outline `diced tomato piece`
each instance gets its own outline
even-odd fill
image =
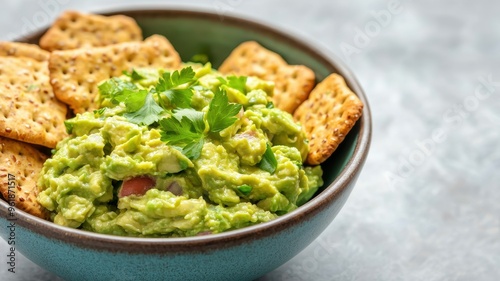
[[[140,177],[129,178],[131,179],[124,180],[118,194],[119,197],[123,197],[131,195],[143,195],[150,189],[156,185],[156,181],[152,178],[147,176],[138,176]]]

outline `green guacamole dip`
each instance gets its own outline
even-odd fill
[[[274,87],[273,83],[250,77],[223,77],[209,65],[186,64],[186,68],[173,72],[162,70],[140,69],[103,82],[99,85],[101,109],[81,114],[66,121],[69,137],[60,142],[44,165],[39,181],[39,202],[52,213],[51,219],[57,224],[105,234],[152,237],[178,237],[217,233],[269,221],[291,211],[308,201],[323,183],[321,166],[304,167],[303,163],[308,151],[308,142],[300,125],[295,122],[291,115],[274,107],[270,100]]]

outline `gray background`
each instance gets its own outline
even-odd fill
[[[423,1],[400,1],[397,10],[391,9],[390,1],[351,1],[311,0],[305,1],[217,0],[213,1],[146,1],[150,3],[171,3],[200,6],[215,10],[223,4],[225,9],[286,28],[333,52],[350,65],[366,91],[372,108],[374,130],[371,151],[362,174],[350,198],[336,219],[316,241],[288,263],[259,280],[500,280],[500,197],[499,184],[500,150],[498,146],[500,125],[500,21],[497,14],[500,9],[500,1]],[[60,0],[58,5],[46,5],[59,0],[28,1],[11,0],[2,2],[0,13],[0,40],[11,39],[53,19],[61,10],[71,8],[86,11],[99,11],[104,8],[117,7],[136,1],[77,1]],[[16,275],[6,272],[5,257],[0,254],[0,280],[55,280],[54,276],[23,258],[19,258]],[[0,253],[7,253],[7,244],[1,240]]]

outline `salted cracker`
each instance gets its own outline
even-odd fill
[[[227,75],[236,75],[255,76],[261,79],[275,82],[275,89],[273,99],[275,106],[292,114],[298,106],[307,98],[315,83],[315,75],[313,71],[305,66],[301,65],[290,65],[279,55],[265,48],[253,40],[241,44],[233,50],[219,68],[220,72]]]
[[[0,136],[49,147],[54,148],[59,141],[66,136],[66,130],[64,124],[66,117],[67,109],[65,105],[56,99],[49,81],[48,61],[42,58],[48,58],[48,53],[40,49],[35,45],[20,43],[12,43],[0,42]]]
[[[141,68],[145,67],[171,69],[180,67],[181,61],[180,56],[165,37],[158,35],[154,35],[141,42],[131,42],[112,45],[105,47],[85,49],[79,49],[63,51],[55,51],[51,54],[49,65],[51,81],[55,94],[57,98],[69,105],[75,113],[80,113],[97,109],[98,85],[101,81],[114,77],[120,76],[124,70],[130,71],[134,68]]]
[[[124,42],[137,41],[142,41],[142,31],[133,18],[121,15],[107,16],[80,13],[75,11],[67,11],[61,14],[61,15],[41,38],[39,42],[41,48],[49,51],[62,50],[66,50],[90,47],[100,47]]]
[[[9,202],[11,206],[41,218],[48,218],[48,211],[38,203],[37,198],[38,193],[37,182],[44,163],[47,157],[31,145],[29,144],[13,140],[6,138],[0,137],[0,191],[5,200]]]
[[[311,165],[316,165],[320,164],[329,158],[362,115],[363,105],[362,101],[348,88],[343,77],[337,74],[332,74],[327,77],[313,89],[308,99],[298,107],[294,114],[294,118],[302,124],[309,140],[309,153],[305,162]]]
[[[48,61],[50,53],[42,49],[38,46],[33,44],[29,44],[13,42],[1,41],[0,44],[0,57],[5,57],[9,56],[14,57],[24,57],[33,59],[40,62]]]

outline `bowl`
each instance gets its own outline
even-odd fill
[[[291,64],[303,64],[315,71],[318,82],[334,71],[343,76],[349,86],[365,104],[363,115],[334,154],[323,165],[325,186],[307,203],[295,210],[272,221],[224,233],[186,238],[139,238],[104,235],[60,226],[17,210],[14,222],[7,219],[9,205],[0,199],[0,236],[7,241],[9,237],[15,238],[15,250],[43,268],[67,280],[251,280],[275,269],[292,258],[312,242],[333,220],[346,201],[360,173],[368,153],[371,135],[371,120],[368,102],[360,85],[350,70],[334,56],[283,30],[236,15],[224,14],[223,18],[211,11],[167,7],[162,9],[140,10],[125,9],[104,14],[123,14],[133,17],[142,28],[145,37],[154,34],[163,34],[169,39],[185,62],[198,53],[207,53],[216,68],[240,42],[254,40],[281,55]],[[41,30],[21,40],[25,42],[36,43],[45,30]]]

